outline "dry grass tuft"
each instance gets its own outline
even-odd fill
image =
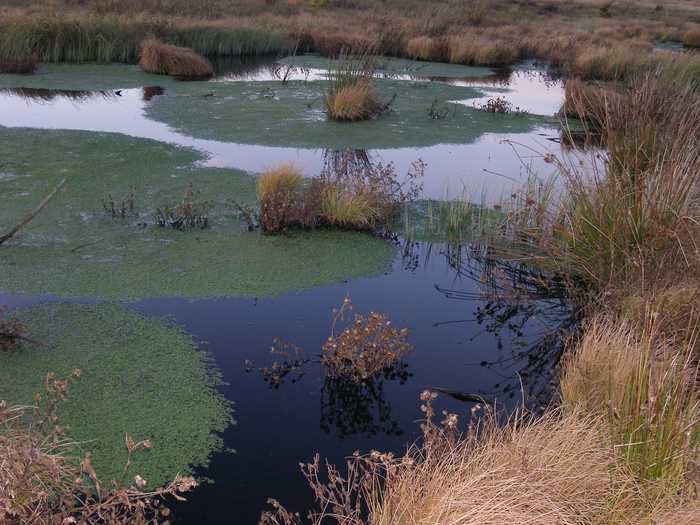
[[[506,41],[495,41],[491,39],[479,37],[453,37],[449,39],[448,50],[448,56],[449,62],[478,66],[501,66],[514,63],[520,57],[520,51],[518,46]]]
[[[257,195],[259,200],[263,201],[271,198],[272,195],[279,193],[293,194],[297,192],[301,189],[303,181],[303,175],[299,167],[293,164],[284,164],[267,170],[260,175],[257,182]]]
[[[430,438],[422,448],[413,448],[401,462],[408,466],[398,468],[387,477],[384,488],[370,504],[371,524],[382,525],[437,523],[444,525],[501,525],[505,523],[576,524],[590,522],[604,511],[606,502],[614,490],[614,457],[606,441],[605,432],[596,418],[579,414],[562,415],[554,412],[535,419],[514,419],[503,427],[493,419],[483,420],[478,429],[457,440],[442,434]],[[450,425],[450,416],[446,414],[445,425]],[[427,403],[423,410],[431,411]]]
[[[697,431],[700,420],[700,400],[696,391],[698,371],[694,358],[694,350],[697,336],[695,330],[681,338],[670,338],[664,334],[658,319],[659,311],[655,305],[647,303],[646,318],[642,325],[629,321],[604,317],[594,318],[585,329],[583,337],[564,366],[561,388],[564,405],[605,417],[618,455],[638,480],[662,481],[673,488],[669,493],[682,493],[685,486],[689,463],[693,458],[691,451],[698,445]]]
[[[166,44],[154,38],[148,38],[142,42],[140,64],[143,70],[150,73],[168,75],[183,79],[198,79],[211,77],[213,73],[213,68],[210,62],[190,49]]]
[[[591,523],[606,512],[609,503],[619,489],[618,475],[622,478],[600,419],[577,412],[565,414],[553,410],[540,417],[517,413],[505,426],[489,411],[463,435],[459,435],[457,415],[444,412],[444,419],[438,424],[434,423],[435,411],[432,404],[437,395],[427,391],[420,395],[425,416],[422,445],[414,445],[401,457],[373,452],[366,456],[355,455],[348,459],[344,472],[331,465],[326,465],[328,482],[322,474],[318,455],[312,463],[302,465],[302,470],[315,492],[318,510],[310,511],[311,524],[318,525],[330,520],[342,524],[403,525],[431,524],[450,525],[501,525],[505,523],[536,523],[546,525],[576,525]],[[261,524],[300,524],[299,518],[288,513],[275,501],[273,512],[264,513]]]
[[[682,41],[685,46],[692,48],[700,48],[700,27],[696,27],[687,31],[683,34]]]
[[[353,192],[348,188],[340,184],[330,183],[322,187],[320,197],[320,214],[326,224],[343,228],[371,229],[379,219],[381,211],[377,208],[371,195]]]
[[[273,233],[283,231],[293,227],[307,228],[312,227],[317,223],[318,193],[315,183],[305,187],[303,175],[300,169],[292,164],[286,164],[275,168],[268,169],[259,177],[257,185],[257,192],[260,203],[260,208],[258,221],[263,233]]]
[[[362,48],[354,54],[345,49],[333,63],[329,72],[330,85],[325,97],[325,106],[328,117],[333,120],[351,122],[370,119],[379,115],[388,110],[391,103],[383,104],[379,102],[377,93],[373,82],[376,69],[376,62],[372,48]]]
[[[381,105],[378,101],[375,89],[369,81],[360,81],[355,84],[342,87],[326,97],[325,102],[326,110],[327,114],[332,120],[352,122],[370,119],[381,110]]]

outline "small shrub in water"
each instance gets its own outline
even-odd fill
[[[490,98],[485,104],[478,106],[479,110],[489,113],[504,114],[518,113],[523,113],[525,112],[518,107],[513,107],[512,103],[501,97]]]
[[[185,230],[195,228],[205,229],[209,226],[208,218],[208,214],[213,206],[212,202],[195,200],[195,193],[192,184],[190,183],[183,199],[180,203],[174,206],[165,206],[161,208],[157,208],[154,218],[156,225],[163,227],[170,227],[179,230]]]
[[[15,348],[24,337],[26,332],[26,328],[15,316],[10,314],[8,306],[2,306],[0,309],[0,351],[5,350],[9,350]]]
[[[135,215],[135,194],[133,190],[121,199],[115,199],[110,192],[107,197],[102,200],[103,209],[113,218],[125,218],[129,216]]]
[[[366,316],[355,314],[351,320],[347,319],[352,308],[350,300],[346,296],[341,307],[335,310],[331,334],[322,349],[322,361],[330,377],[347,377],[359,382],[369,378],[396,364],[414,348],[408,341],[408,329],[398,329],[393,327],[390,321],[385,315],[373,312]],[[347,322],[347,326],[338,332],[338,323]]]

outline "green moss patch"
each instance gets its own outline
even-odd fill
[[[207,297],[240,296],[269,296],[384,271],[394,254],[393,246],[363,233],[318,231],[284,236],[265,236],[244,230],[226,202],[232,199],[248,204],[255,202],[255,179],[237,170],[211,169],[196,165],[202,156],[192,150],[116,134],[0,128],[0,228],[9,227],[40,201],[64,176],[69,182],[37,219],[0,249],[0,291],[124,299],[170,296]],[[179,202],[191,181],[200,198],[214,202],[209,229],[184,232],[152,226],[152,214],[156,207]],[[121,219],[111,218],[102,208],[102,199],[110,193],[118,200],[131,190],[135,191],[137,216]]]
[[[160,319],[150,319],[111,304],[91,305],[53,303],[17,311],[17,315],[27,326],[33,338],[46,343],[45,347],[25,345],[10,352],[0,353],[0,398],[11,404],[32,402],[34,394],[43,391],[43,380],[49,371],[65,377],[76,367],[83,371],[61,409],[61,425],[68,425],[70,437],[80,442],[83,450],[92,453],[95,468],[102,480],[119,479],[126,460],[125,432],[137,440],[150,439],[153,445],[151,450],[138,452],[134,457],[131,476],[139,474],[153,486],[163,484],[179,473],[189,473],[193,467],[207,464],[210,454],[222,446],[218,434],[231,422],[229,405],[215,389],[215,379],[191,337]]]

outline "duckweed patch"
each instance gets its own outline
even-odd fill
[[[13,176],[0,178],[0,224],[11,224],[64,176],[69,181],[44,212],[0,250],[0,288],[6,292],[50,294],[61,296],[130,299],[145,297],[184,296],[191,297],[268,296],[381,272],[391,261],[395,248],[383,241],[362,233],[330,231],[303,232],[294,235],[269,237],[245,231],[227,204],[230,198],[247,205],[255,202],[255,178],[241,171],[203,168],[195,164],[203,158],[193,150],[116,134],[0,128],[0,171]],[[209,229],[184,232],[152,226],[154,210],[162,205],[180,200],[191,182],[201,199],[214,203],[209,216]],[[102,199],[105,194],[124,195],[134,191],[136,216],[116,221],[103,208]]]
[[[81,443],[81,449],[92,454],[94,466],[100,477],[107,480],[119,478],[126,460],[125,432],[135,439],[151,439],[154,448],[134,454],[131,476],[139,474],[153,486],[162,485],[178,473],[189,474],[193,467],[207,464],[211,453],[221,448],[222,442],[218,434],[231,423],[230,405],[215,389],[217,378],[190,336],[160,319],[147,318],[113,304],[88,305],[51,303],[18,311],[18,317],[31,329],[32,337],[45,343],[45,347],[23,345],[17,349],[0,354],[0,398],[11,404],[31,403],[35,393],[43,391],[43,379],[49,371],[62,376],[68,375],[73,368],[81,368],[81,377],[74,385],[61,409],[61,424],[69,427],[69,436]]]

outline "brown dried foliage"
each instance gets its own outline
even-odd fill
[[[103,485],[92,467],[89,453],[81,461],[78,456],[79,446],[67,437],[65,428],[59,425],[59,407],[66,397],[72,383],[80,377],[80,370],[75,369],[69,377],[61,379],[50,373],[45,377],[45,394],[36,394],[33,406],[7,406],[6,401],[0,401],[0,523],[5,525],[148,525],[167,522],[170,510],[162,504],[167,497],[183,500],[182,494],[191,490],[197,484],[193,478],[177,476],[168,486],[149,491],[142,490],[148,482],[138,475],[128,480],[132,456],[135,452],[152,447],[149,441],[136,442],[129,435],[125,436],[127,458],[121,480],[113,480],[108,488]]]
[[[349,297],[346,296],[340,308],[334,310],[334,317],[330,336],[322,347],[322,361],[325,366],[327,374],[332,377],[347,377],[359,382],[367,379],[394,365],[406,356],[414,348],[408,341],[408,329],[398,329],[393,327],[390,320],[383,314],[372,312],[367,316],[356,314],[350,318],[352,307]],[[339,330],[339,323],[345,323],[345,327]]]
[[[213,68],[210,62],[190,49],[166,44],[154,38],[148,38],[142,42],[140,64],[143,70],[149,73],[168,75],[183,79],[194,79],[211,77],[213,73]]]

